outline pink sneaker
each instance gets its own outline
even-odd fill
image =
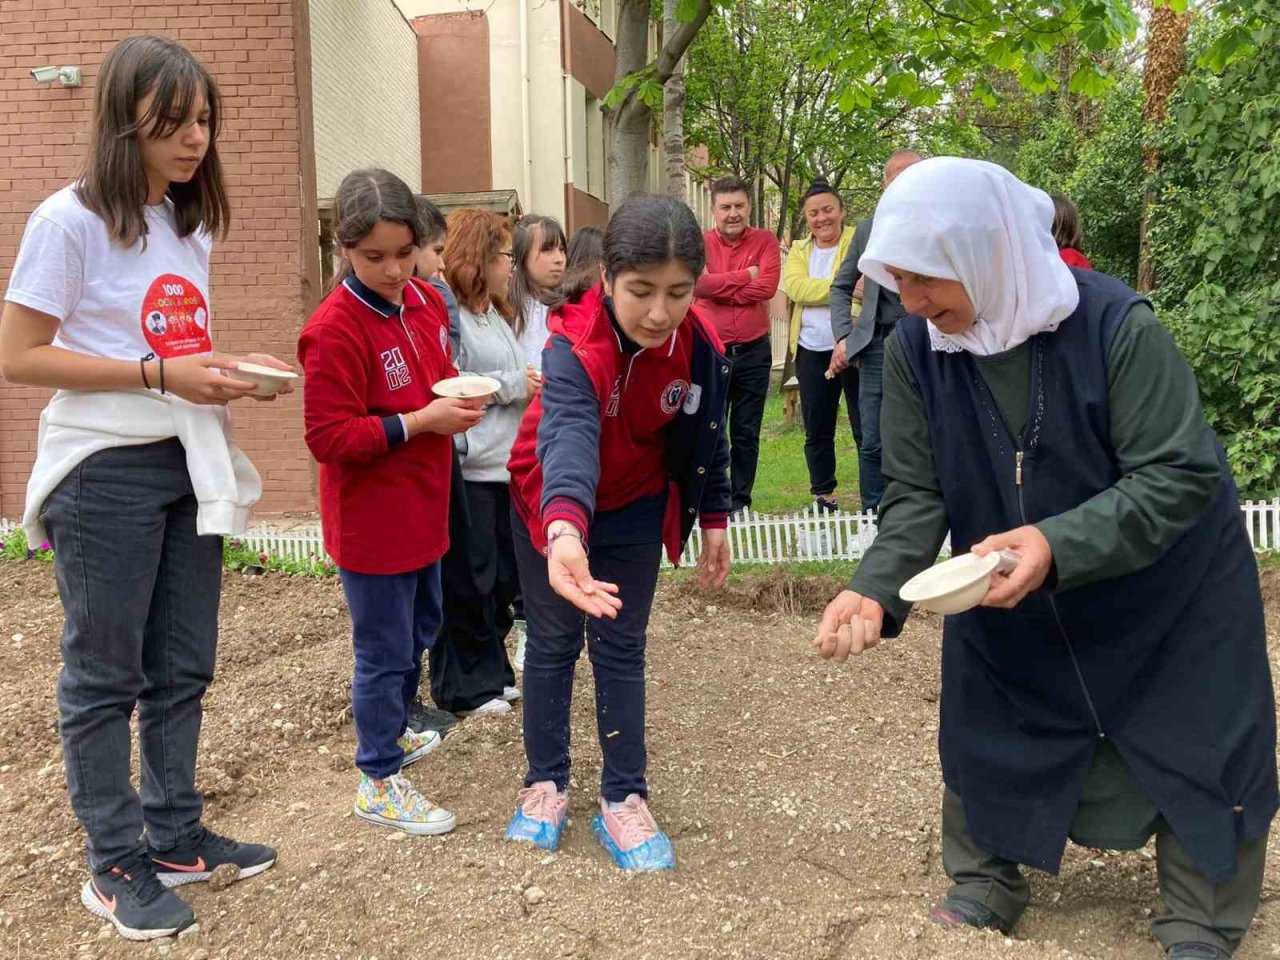
[[[518,795],[518,807],[506,831],[506,839],[523,842],[530,842],[543,849],[554,851],[558,848],[562,832],[568,821],[567,813],[568,801],[567,793],[559,792],[552,781],[541,781],[521,790]]]
[[[675,869],[674,851],[669,839],[658,827],[644,799],[631,793],[623,804],[601,803],[601,813],[594,818],[593,827],[596,837],[619,868],[629,871],[646,872]]]

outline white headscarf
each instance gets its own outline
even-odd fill
[[[1052,331],[1075,310],[1079,300],[1077,283],[1060,256],[1051,232],[1054,207],[1049,195],[1024,183],[1003,168],[989,162],[941,156],[919,162],[902,171],[885,192],[877,206],[870,240],[858,263],[862,273],[894,292],[898,288],[887,268],[962,282],[978,316],[970,328],[949,336],[928,323],[933,349],[953,352],[964,350],[984,356],[1012,349],[1038,333]]]

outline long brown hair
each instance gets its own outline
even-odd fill
[[[565,252],[567,245],[565,235],[559,223],[553,217],[531,214],[521,218],[516,225],[512,238],[514,268],[508,297],[517,314],[512,325],[517,337],[522,336],[527,325],[526,308],[528,299],[533,299],[547,306],[556,306],[558,299],[555,288],[542,288],[535,285],[528,271],[528,259],[536,253],[558,249]]]
[[[1056,209],[1051,230],[1058,248],[1068,248],[1083,252],[1084,234],[1077,207],[1069,197],[1061,194],[1051,194]]]
[[[566,303],[578,303],[587,292],[600,282],[601,268],[604,258],[604,231],[596,227],[584,226],[575,231],[568,247],[566,268],[561,281],[556,301],[548,306],[554,309]]]
[[[491,293],[488,289],[486,274],[487,265],[511,239],[511,227],[506,219],[493,211],[477,209],[462,209],[451,213],[448,218],[447,244],[445,251],[445,279],[460,303],[473,313],[483,313],[487,302],[491,304],[509,324],[515,316],[515,311],[506,298]]]
[[[140,34],[121,41],[108,54],[102,63],[95,93],[92,139],[76,192],[82,204],[104,220],[111,240],[128,249],[147,236],[144,208],[150,191],[138,140],[143,137],[161,139],[171,135],[187,122],[200,95],[205,94],[209,113],[209,143],[204,158],[190,182],[169,184],[168,197],[173,203],[179,236],[186,237],[200,228],[217,237],[225,236],[231,216],[216,145],[221,111],[221,97],[211,74],[181,43],[153,34]],[[138,104],[149,94],[155,95],[145,115],[138,116]]]

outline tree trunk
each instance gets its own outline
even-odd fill
[[[675,72],[692,41],[710,13],[712,0],[698,0],[695,16],[689,21],[677,21],[674,30],[664,36],[661,48],[652,62],[647,62],[649,6],[646,0],[619,0],[617,37],[615,42],[616,58],[615,86],[630,76],[645,70],[645,81],[665,86]],[[647,185],[652,110],[637,94],[633,87],[608,113],[610,145],[608,165],[608,201],[614,208],[634,193],[644,191]]]
[[[685,181],[686,165],[684,126],[684,115],[686,99],[684,78],[685,72],[685,59],[682,55],[664,87],[663,133],[666,181],[666,193],[677,200],[685,200],[687,194]],[[672,37],[679,28],[679,22],[676,18],[677,0],[664,0],[664,18],[662,35],[664,39]]]
[[[1144,120],[1149,128],[1165,121],[1168,100],[1185,69],[1186,40],[1191,17],[1191,9],[1180,15],[1167,5],[1156,7],[1147,0],[1149,12],[1147,50],[1143,73],[1144,99]],[[1149,237],[1150,217],[1157,200],[1155,192],[1149,189],[1144,195],[1142,219],[1140,230],[1140,253],[1137,290],[1145,293],[1155,289],[1158,280],[1151,256]],[[1158,149],[1148,144],[1144,148],[1144,164],[1149,180],[1158,173],[1160,161]]]

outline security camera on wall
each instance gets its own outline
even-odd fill
[[[56,81],[63,87],[77,87],[81,85],[81,68],[77,66],[66,66],[62,67],[48,66],[29,70],[33,78],[38,84],[52,83]]]

